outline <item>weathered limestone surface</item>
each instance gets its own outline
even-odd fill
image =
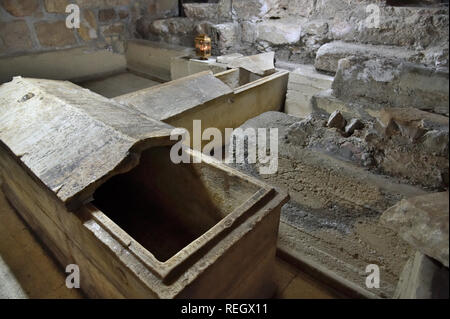
[[[298,64],[295,69],[289,73],[288,89],[287,92],[285,106],[285,112],[291,115],[301,117],[305,117],[314,111],[312,110],[311,100],[314,95],[324,90],[331,89],[331,85],[333,80],[333,77],[326,75],[317,72],[312,65],[302,65],[298,67]]]
[[[370,118],[370,116],[367,112],[368,109],[366,108],[351,102],[345,102],[335,97],[331,89],[321,91],[314,95],[311,99],[311,106],[313,111],[323,112],[323,111],[330,114],[337,110],[338,110],[342,113],[347,117],[351,117]]]
[[[251,56],[247,56],[235,59],[231,61],[228,65],[228,67],[233,68],[242,68],[251,72],[262,76],[270,74],[275,72],[274,61],[274,52],[266,52],[268,53],[263,53]]]
[[[127,49],[125,53],[127,66],[130,69],[136,72],[141,72],[163,81],[171,81],[171,67],[172,61],[182,57],[191,56],[195,54],[193,47],[185,47],[163,43],[140,40],[127,41]]]
[[[237,58],[240,58],[244,56],[243,54],[239,53],[230,53],[230,54],[219,56],[217,58],[217,62],[219,63],[228,64],[233,60]]]
[[[377,119],[381,125],[385,130],[394,125],[394,131],[398,130],[402,136],[408,137],[411,141],[415,141],[423,137],[427,133],[431,131],[438,131],[448,134],[449,121],[448,117],[428,112],[423,111],[413,108],[386,108],[381,110],[380,115]],[[431,153],[445,154],[448,150],[441,143],[436,143],[436,147]],[[392,135],[395,132],[391,131],[384,133]]]
[[[259,41],[264,41],[272,45],[280,45],[293,44],[299,41],[302,33],[302,27],[297,19],[288,19],[286,20],[266,20],[259,22],[254,25],[255,31],[255,38]]]
[[[275,9],[279,2],[279,0],[234,0],[232,3],[233,7],[232,9],[236,12],[237,18],[241,20],[246,20],[255,19],[259,17],[262,17],[269,13],[271,10]]]
[[[404,268],[401,274],[398,285],[393,298],[402,299],[449,299],[449,270],[427,256],[419,252],[417,252],[414,256],[409,259]]]
[[[214,73],[222,72],[228,70],[225,64],[218,63],[213,59],[208,60],[204,60],[192,59],[188,57],[184,58],[173,58],[171,61],[170,66],[171,80],[175,80],[196,73],[210,70]]]
[[[16,17],[20,17],[29,16],[37,12],[38,12],[39,6],[39,1],[37,0],[2,0],[1,3],[6,11],[12,15]]]
[[[140,152],[139,147],[148,143],[150,139],[167,137],[170,133],[171,126],[146,117],[115,102],[68,82],[15,77],[11,82],[4,84],[0,87],[0,120],[2,129],[0,133],[0,140],[70,209],[76,209],[90,197],[100,182],[114,175],[128,170],[137,165]]]
[[[213,127],[219,129],[222,135],[209,142],[204,139],[202,145],[208,144],[222,147],[224,143],[223,139],[226,135],[226,128],[235,128],[250,119],[264,112],[275,110],[279,111],[283,106],[289,72],[281,70],[262,78],[243,69],[232,69],[213,75],[211,71],[207,71],[195,74],[153,87],[115,98],[119,101],[135,107],[146,114],[164,121],[173,126],[186,129],[191,137],[198,136],[198,132],[194,125],[194,120],[201,120],[201,128]],[[192,145],[198,145],[198,140],[190,141]]]
[[[401,237],[415,248],[424,254],[437,260],[447,267],[449,266],[449,196],[448,192],[440,192],[404,199],[384,212],[381,218],[381,222],[390,228],[398,232]]]
[[[350,56],[364,57],[369,59],[380,58],[391,58],[403,60],[411,62],[421,62],[423,55],[416,51],[398,47],[377,45],[379,46],[365,44],[351,43],[339,41],[335,41],[323,45],[317,52],[315,60],[315,67],[320,70],[331,72],[336,72],[338,68],[338,61],[343,58],[352,57]]]
[[[350,101],[359,100],[377,104],[385,104],[395,107],[414,107],[423,110],[427,110],[441,114],[449,115],[449,71],[443,71],[397,60],[383,58],[371,59],[355,57],[340,60],[337,72],[332,86],[334,95],[344,101]]]
[[[69,1],[67,0],[45,0],[44,3],[46,11],[50,13],[65,13],[66,8],[69,3]]]
[[[380,168],[387,174],[404,178],[411,182],[435,189],[447,188],[449,184],[449,164],[448,160],[449,130],[448,117],[423,111],[413,108],[387,108],[381,110],[374,127],[377,134],[371,134],[368,143],[376,150],[375,155]]]
[[[187,17],[192,19],[205,20],[218,23],[219,17],[219,10],[218,12],[219,4],[217,3],[183,3],[184,12]]]
[[[202,105],[216,98],[233,93],[232,89],[214,76],[210,70],[202,72],[154,87],[145,89],[114,98],[118,102],[133,106],[141,112],[156,119],[164,121],[194,107]]]

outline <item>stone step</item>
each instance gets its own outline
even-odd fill
[[[289,84],[302,84],[310,86],[315,88],[323,90],[331,88],[331,85],[333,81],[333,77],[325,74],[320,73],[311,65],[303,65],[293,70],[295,71],[290,72],[289,80]]]
[[[338,61],[341,59],[353,56],[369,58],[394,58],[406,61],[420,63],[423,59],[423,54],[407,48],[381,45],[376,45],[355,43],[351,43],[340,41],[334,41],[321,46],[317,52],[315,63],[315,67],[319,70],[334,73],[338,70]]]
[[[300,117],[305,117],[312,112],[311,101],[312,96],[323,90],[330,89],[333,81],[333,77],[319,73],[315,69],[313,65],[298,65],[294,70],[290,72],[285,106],[285,110],[288,114]]]
[[[357,101],[366,104],[380,104],[395,107],[412,107],[449,116],[449,75],[448,70],[441,70],[416,64],[404,62],[394,59],[379,58],[373,59],[362,57],[351,57],[339,60],[338,70],[332,84],[333,94],[338,98],[347,102]]]

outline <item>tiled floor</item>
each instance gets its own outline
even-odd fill
[[[29,230],[22,220],[9,205],[1,191],[0,194],[0,298],[84,298],[78,289],[67,289],[65,285],[65,274],[62,268],[49,256]],[[338,297],[325,287],[283,260],[277,259],[275,274],[275,281],[278,287],[275,298],[334,298]]]

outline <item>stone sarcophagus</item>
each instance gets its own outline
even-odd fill
[[[68,82],[22,78],[18,77],[0,87],[0,175],[3,189],[9,201],[62,265],[78,264],[81,276],[80,287],[91,298],[241,298],[270,297],[273,291],[271,280],[274,265],[280,209],[287,199],[287,195],[257,180],[236,171],[209,157],[202,157],[203,161],[197,164],[174,164],[170,159],[170,148],[175,141],[170,140],[171,126],[152,119],[139,112]],[[187,149],[188,155],[192,158],[202,155]]]

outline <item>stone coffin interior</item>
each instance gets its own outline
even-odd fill
[[[229,70],[216,74],[216,77],[228,85],[233,89],[236,89],[247,84],[254,82],[264,77],[251,72],[242,68],[237,68]]]
[[[147,150],[141,156],[140,164],[130,172],[113,177],[94,192],[93,205],[101,211],[151,253],[160,262],[165,262],[205,233],[248,200],[259,190],[259,186],[250,183],[246,181],[205,163],[195,164],[174,164],[169,157],[170,153],[170,147],[160,147]]]

